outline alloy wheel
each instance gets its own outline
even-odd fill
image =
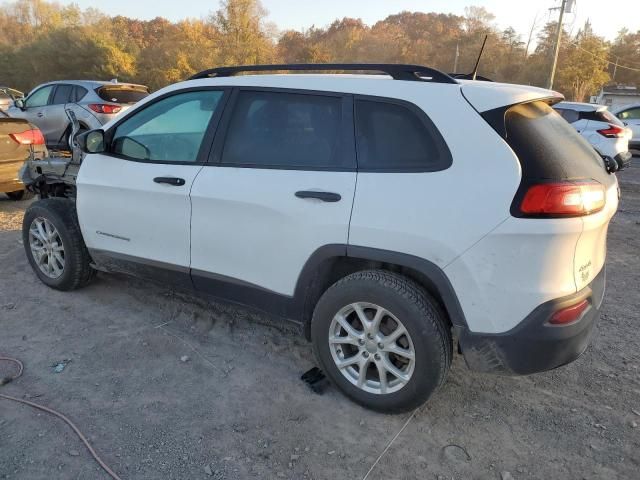
[[[330,326],[328,340],[333,361],[341,373],[350,383],[367,392],[377,394],[388,394],[398,391],[408,383],[415,369],[415,349],[408,331],[399,319],[388,310],[375,304],[364,302],[356,302],[343,307],[333,318]]]
[[[65,265],[65,257],[64,246],[59,233],[53,224],[48,220],[41,217],[37,217],[32,222],[29,229],[29,246],[34,259],[39,269],[48,277],[54,279],[58,278],[63,274]]]

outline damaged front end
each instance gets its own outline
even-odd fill
[[[82,153],[75,140],[80,128],[79,123],[73,111],[65,110],[71,125],[70,146],[72,152],[58,151],[51,151],[46,157],[39,157],[32,152],[20,170],[19,179],[25,186],[27,190],[37,194],[40,198],[59,197],[76,199],[76,180],[83,157]]]

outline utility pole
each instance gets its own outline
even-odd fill
[[[619,56],[617,56],[616,59],[616,61],[614,65],[614,69],[612,77],[612,80],[615,81],[615,79],[617,71],[619,60]]]
[[[458,62],[459,56],[459,42],[457,42],[456,47],[455,55],[454,60],[453,73],[457,73]]]
[[[568,0],[562,0],[557,30],[551,71],[550,72],[548,84],[548,89],[552,89],[553,87],[554,80],[557,63],[559,52],[561,40],[562,30],[562,24],[566,6]]]
[[[532,24],[528,38],[524,55],[526,60],[528,56],[530,46],[534,32],[537,26],[538,14],[538,12],[537,12]]]

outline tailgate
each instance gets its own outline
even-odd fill
[[[582,217],[583,223],[583,231],[577,242],[574,260],[574,277],[578,291],[587,286],[603,268],[605,263],[608,227],[611,219],[617,210],[619,193],[617,178],[611,174],[609,183],[607,187],[605,207],[600,212]]]

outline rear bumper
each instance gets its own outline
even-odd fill
[[[22,161],[18,162],[15,161],[11,162],[0,162],[0,192],[4,193],[21,190],[25,188],[18,178],[18,173],[20,168],[24,162]]]
[[[548,370],[570,363],[579,357],[588,346],[592,330],[599,316],[599,312],[604,294],[606,279],[605,267],[601,271],[589,285],[575,294],[546,302],[535,309],[519,324],[508,332],[497,334],[474,333],[464,328],[460,333],[460,346],[466,362],[470,369],[483,372],[510,375],[525,375]],[[584,300],[588,298],[590,305],[577,321],[564,326],[553,326],[546,323],[557,310]]]

